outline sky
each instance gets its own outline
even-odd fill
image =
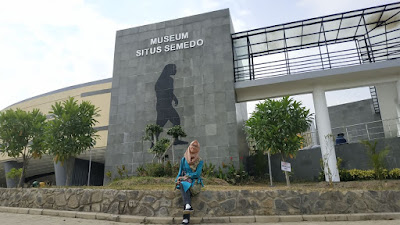
[[[154,23],[226,8],[229,8],[234,26],[236,32],[337,13],[395,2],[391,0],[245,0],[188,0],[182,1],[172,0],[51,0],[0,0],[0,110],[8,106],[28,98],[62,88],[83,83],[112,77],[114,47],[116,31],[142,25]],[[335,105],[370,98],[369,89],[364,87],[345,91],[330,92],[326,94],[328,105]],[[306,107],[314,111],[311,94],[294,97],[301,100]],[[255,102],[248,104],[248,111],[253,110]]]

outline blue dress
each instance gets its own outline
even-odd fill
[[[185,192],[192,186],[193,186],[195,182],[204,186],[203,183],[201,176],[203,164],[203,162],[201,159],[196,169],[196,172],[193,172],[186,160],[183,156],[180,162],[180,166],[178,174],[175,180],[176,183],[178,179],[181,176],[188,176],[190,179],[187,181],[181,181],[181,185],[182,185]],[[177,185],[177,188],[180,189],[180,185]]]

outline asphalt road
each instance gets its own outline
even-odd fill
[[[33,225],[91,225],[129,225],[127,224],[136,225],[140,224],[127,223],[123,223],[107,221],[97,220],[92,220],[72,218],[58,217],[39,215],[20,214],[6,213],[0,213],[0,224],[3,225],[26,224]],[[266,223],[266,225],[376,225],[380,224],[385,225],[396,225],[400,224],[400,220],[376,220],[374,221],[354,221],[332,222],[304,222],[282,223]],[[219,225],[250,225],[248,224],[241,224],[226,223],[222,224],[218,224]],[[217,224],[206,224],[209,225],[217,225]],[[256,223],[260,225],[262,223]]]

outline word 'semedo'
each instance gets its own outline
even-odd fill
[[[150,39],[150,45],[154,47],[151,47],[137,50],[136,55],[137,57],[150,55],[157,54],[163,52],[167,52],[176,51],[184,49],[194,48],[198,46],[202,46],[204,43],[203,39],[191,40],[189,42],[189,36],[188,32],[184,32],[186,33],[181,33],[154,38]],[[172,42],[180,42],[178,43],[170,43]],[[160,45],[162,44],[166,44],[164,46]],[[153,46],[156,45],[158,46]]]

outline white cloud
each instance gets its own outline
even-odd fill
[[[232,18],[232,22],[234,26],[235,32],[238,32],[246,30],[247,26],[245,22],[243,21],[245,20],[240,19]]]
[[[196,10],[195,10],[192,8],[186,8],[184,9],[183,10],[183,16],[186,16],[184,17],[188,16],[193,15],[197,13]]]
[[[213,10],[217,8],[221,5],[219,1],[215,0],[201,0],[201,4],[203,9],[208,10]]]
[[[396,2],[396,0],[364,0],[360,1],[338,0],[333,1],[323,0],[300,0],[295,4],[300,8],[302,8],[308,12],[308,16],[309,18],[345,12],[358,9],[371,7]]]
[[[194,1],[194,4],[187,4],[183,10],[183,15],[186,16],[212,11],[229,8],[231,15],[232,21],[236,32],[242,31],[248,29],[248,27],[245,18],[246,16],[250,15],[250,11],[243,7],[246,3],[242,0],[219,0],[221,1],[213,0],[203,0],[199,1]]]
[[[72,85],[104,78],[112,77],[113,55],[116,31],[124,26],[104,17],[93,10],[92,6],[85,3],[81,0],[58,1],[50,0],[41,0],[39,1],[10,1],[2,6],[0,10],[0,50],[0,60],[3,64],[0,68],[0,81],[6,84],[0,90],[0,109],[24,99],[50,91]]]
[[[238,11],[238,15],[243,16],[245,16],[250,15],[250,11],[246,9],[242,9]]]
[[[24,99],[50,91],[72,85],[110,77],[112,76],[113,56],[116,30],[143,24],[157,22],[229,7],[236,31],[248,30],[251,22],[254,26],[255,21],[268,21],[272,15],[264,13],[261,7],[265,7],[265,13],[272,3],[264,1],[256,2],[249,2],[245,0],[230,0],[172,1],[168,3],[159,0],[157,4],[151,1],[128,3],[132,7],[132,16],[130,10],[125,10],[121,21],[129,21],[129,26],[115,21],[115,14],[119,13],[126,4],[123,0],[119,6],[111,9],[109,14],[99,11],[105,5],[92,5],[83,0],[15,0],[11,1],[3,1],[0,8],[0,59],[2,63],[0,67],[0,80],[3,85],[0,89],[0,109]],[[390,0],[383,1],[371,0],[356,1],[340,0],[335,1],[315,0],[300,0],[293,3],[297,6],[298,12],[307,12],[307,18],[394,2]],[[279,6],[285,4],[277,2],[275,4]],[[95,4],[101,4],[92,0]]]

